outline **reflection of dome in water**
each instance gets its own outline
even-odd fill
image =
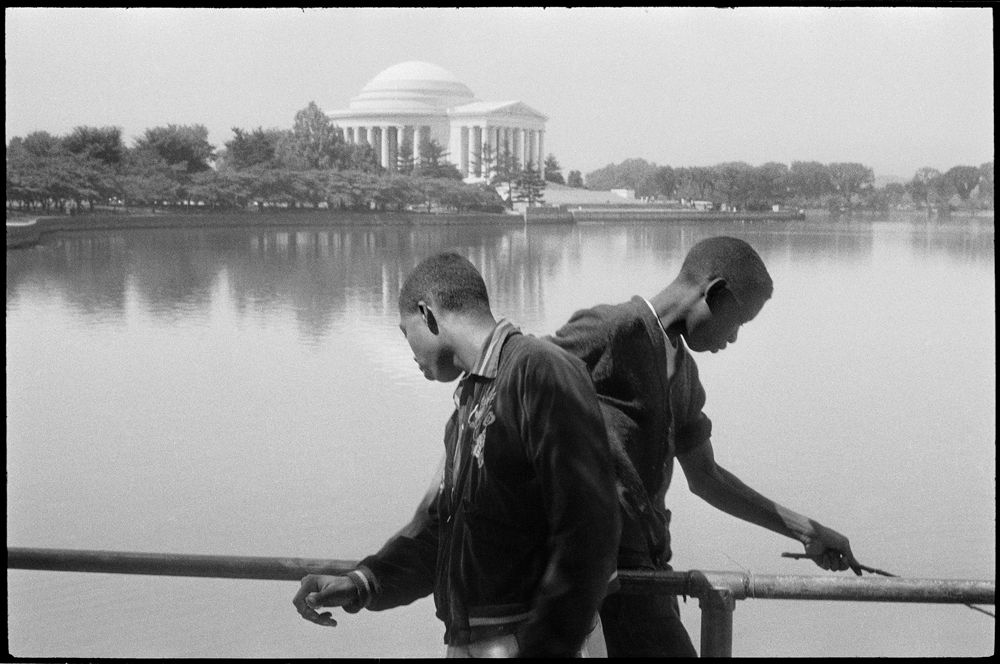
[[[450,72],[440,66],[418,61],[410,61],[397,64],[382,71],[368,82],[359,95],[351,100],[350,107],[352,111],[375,110],[393,111],[442,109],[469,103],[475,100],[474,94]]]

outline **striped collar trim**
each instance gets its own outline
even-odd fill
[[[474,375],[493,380],[497,375],[501,348],[507,337],[520,332],[519,328],[505,318],[501,318],[495,327],[491,335],[484,345],[484,349],[479,359],[468,375]]]

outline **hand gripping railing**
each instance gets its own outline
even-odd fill
[[[732,657],[732,616],[737,599],[790,599],[930,603],[979,604],[995,605],[995,581],[902,578],[898,577],[808,576],[753,574],[738,572],[620,570],[621,592],[631,594],[665,594],[698,597],[701,610],[701,657]],[[142,553],[8,547],[8,568],[59,571],[296,581],[308,573],[339,574],[354,568],[355,561],[321,559]]]

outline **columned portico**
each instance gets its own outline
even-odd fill
[[[341,128],[345,140],[352,144],[367,144],[372,147],[383,169],[394,171],[403,163],[403,145],[411,145],[413,164],[420,164],[421,148],[434,141],[466,179],[472,181],[489,179],[504,157],[513,157],[521,168],[530,165],[540,171],[543,160],[542,136],[547,117],[519,101],[487,102],[476,100],[472,92],[449,72],[432,64],[420,62],[405,62],[386,69],[370,81],[347,109],[330,113],[333,123]]]
[[[544,163],[543,139],[544,130],[495,125],[484,119],[481,123],[456,124],[451,127],[448,144],[457,146],[455,153],[455,164],[464,177],[488,179],[495,170],[499,161],[506,156],[515,158],[519,167],[524,168],[530,166],[540,171]],[[416,165],[421,157],[420,148],[429,140],[430,128],[426,125],[401,125],[379,124],[350,126],[344,129],[344,139],[350,144],[366,144],[376,150],[380,166],[388,170],[395,170],[404,156],[403,148],[408,145],[411,152],[406,152]]]

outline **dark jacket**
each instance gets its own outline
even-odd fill
[[[495,391],[489,407],[477,411],[468,426],[460,427],[458,409],[451,417],[445,430],[446,459],[453,459],[459,444],[457,482],[449,462],[436,498],[377,553],[360,564],[374,589],[365,606],[376,611],[408,603],[433,592],[438,616],[446,625],[445,643],[462,645],[486,636],[515,632],[522,656],[575,655],[593,626],[597,611],[615,575],[620,520],[606,434],[594,389],[582,363],[548,343],[513,331],[500,345],[495,379],[473,375],[467,378]]]
[[[571,318],[550,340],[585,363],[598,393],[612,448],[624,508],[619,568],[661,567],[670,560],[669,513],[663,502],[670,483],[675,453],[692,449],[710,438],[712,421],[702,412],[706,397],[693,359],[679,338],[673,345],[669,342],[649,304],[642,297],[636,296],[627,302],[615,305],[601,305],[575,312]]]

